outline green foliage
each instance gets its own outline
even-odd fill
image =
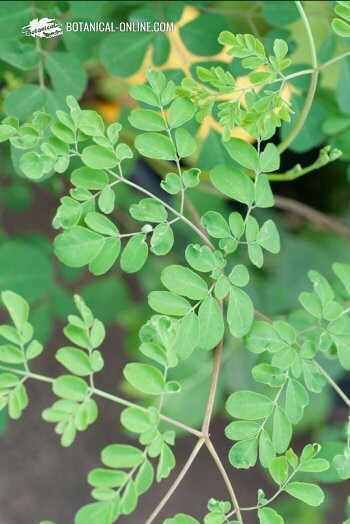
[[[304,23],[310,41],[313,33],[301,2],[266,2],[249,9],[250,24],[265,35],[261,38],[245,33],[244,21],[239,33],[233,34],[228,19],[197,2],[198,15],[181,25],[178,34],[186,49],[198,57],[212,57],[223,49],[233,62],[199,62],[182,77],[178,71],[159,71],[169,56],[171,36],[158,31],[118,32],[96,39],[99,50],[89,44],[76,46],[74,34],[64,34],[56,50],[9,34],[7,20],[24,25],[33,14],[26,2],[5,2],[0,6],[1,62],[18,71],[19,87],[9,91],[2,105],[5,116],[0,125],[0,142],[10,150],[16,174],[23,183],[39,184],[62,197],[51,225],[59,231],[54,241],[54,253],[61,263],[76,270],[86,266],[95,277],[114,271],[120,254],[120,272],[136,274],[142,289],[148,292],[148,307],[131,307],[122,284],[114,275],[84,286],[74,298],[77,314],[65,289],[55,283],[47,248],[6,240],[0,245],[1,299],[13,323],[0,325],[0,409],[7,408],[10,419],[18,419],[28,404],[25,381],[34,378],[51,384],[57,400],[42,412],[43,420],[54,424],[62,446],[68,447],[98,419],[98,396],[123,405],[119,424],[137,442],[108,444],[101,450],[101,463],[86,476],[94,501],[77,510],[75,524],[111,524],[135,511],[141,495],[170,475],[175,467],[175,431],[187,431],[199,439],[183,472],[187,470],[204,443],[229,486],[231,502],[210,500],[203,524],[243,524],[241,512],[254,511],[261,524],[282,524],[286,520],[270,505],[281,493],[315,508],[322,504],[326,496],[318,484],[330,465],[336,481],[350,479],[350,426],[348,421],[334,454],[317,444],[307,444],[298,456],[290,446],[294,436],[328,382],[349,407],[349,399],[336,382],[342,370],[350,371],[349,328],[350,265],[343,262],[332,265],[335,276],[328,280],[314,269],[308,273],[313,289],[299,294],[300,309],[287,315],[290,307],[275,308],[280,314],[275,321],[256,311],[255,304],[264,293],[272,303],[281,291],[271,284],[273,269],[284,262],[271,256],[279,253],[284,227],[268,209],[275,205],[270,181],[296,178],[338,159],[341,145],[348,161],[349,107],[344,87],[350,78],[347,52],[340,68],[338,84],[334,98],[324,90],[312,101],[318,72],[340,58],[332,58],[335,37],[318,51],[327,57],[310,70],[291,63],[296,27]],[[131,86],[130,94],[139,104],[121,115],[123,126],[117,122],[107,125],[99,113],[78,103],[89,80],[83,63],[95,70],[97,55],[110,75],[128,77],[139,70],[146,54],[158,69],[147,68],[147,84]],[[241,509],[208,433],[213,411],[224,406],[231,417],[224,434],[234,442],[227,456],[233,469],[248,469],[259,463],[277,487],[269,499],[259,489],[255,506]],[[118,319],[129,332],[134,359],[121,370],[124,390],[135,403],[96,388],[95,377],[105,367],[101,347],[106,336],[104,324],[93,315],[92,308],[106,324]],[[42,313],[37,301],[45,300],[50,295],[59,318],[69,317],[63,332],[68,342],[54,354],[65,373],[53,379],[31,371],[32,360],[42,355],[40,324],[34,339],[35,317]],[[104,19],[111,11],[134,20],[179,21],[184,7],[170,1],[159,10],[142,3],[106,3],[94,6]],[[282,152],[291,143],[292,151],[303,152],[323,143],[329,134],[332,146],[325,146],[311,166],[303,169],[299,164],[284,174],[279,173]],[[136,152],[162,175],[161,194],[128,175]],[[339,37],[350,36],[350,2],[337,2],[332,28]],[[62,17],[85,14],[77,2],[43,5],[38,14]],[[195,139],[198,126],[210,114],[222,129],[222,137],[212,129],[204,140]],[[201,429],[183,424],[182,419],[202,419],[202,398],[210,391]],[[163,521],[167,524],[195,524],[200,521],[181,513]],[[231,136],[237,127],[250,136],[248,140]],[[78,279],[83,273],[59,269],[68,278]],[[70,174],[68,189],[56,175]],[[231,368],[237,368],[240,380],[230,381]],[[153,522],[163,505],[162,501],[147,522]],[[282,144],[275,146],[276,131],[280,128]],[[214,362],[211,385],[206,378]],[[226,366],[218,381],[222,357]],[[241,84],[241,74],[247,74],[248,84]],[[174,410],[185,418],[171,419]],[[222,196],[230,200],[230,210],[222,201]],[[240,362],[240,345],[247,352]],[[142,194],[140,201],[132,194],[135,190]],[[50,324],[44,311],[42,325]],[[187,225],[192,235],[177,226]],[[312,74],[311,84],[302,77]]]

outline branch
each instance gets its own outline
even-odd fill
[[[156,507],[152,513],[146,521],[145,524],[151,524],[166,504],[181,482],[185,476],[189,469],[199,452],[205,441],[205,438],[200,438],[191,453],[188,459],[173,483],[162,499]]]
[[[319,372],[323,375],[338,395],[344,402],[350,409],[350,399],[342,390],[324,369],[317,361],[313,360],[314,363]]]
[[[89,390],[91,393],[96,395],[127,407],[135,407],[143,411],[147,411],[147,408],[144,407],[122,398],[108,393],[98,389],[89,387]],[[0,365],[0,369],[10,372],[18,374],[25,377],[48,383],[53,383],[55,379],[50,377],[25,371],[26,370],[15,369],[8,366]],[[160,418],[165,422],[169,423],[186,431],[198,437],[202,437],[202,433],[199,431],[189,426],[169,417],[165,415],[160,414]]]
[[[223,348],[223,341],[222,339],[216,348],[215,353],[215,357],[213,369],[210,389],[207,404],[204,418],[202,428],[202,433],[206,436],[208,436],[208,433],[211,419],[214,406],[215,398],[217,387],[221,364]]]
[[[314,39],[312,33],[311,27],[301,2],[296,0],[296,6],[304,23],[308,38],[310,47],[313,70],[310,85],[304,106],[294,127],[282,143],[279,144],[278,148],[280,153],[286,150],[297,136],[302,128],[307,118],[312,105],[316,90],[319,72],[318,69],[317,56]]]
[[[347,239],[350,240],[350,228],[335,219],[331,218],[317,210],[307,205],[283,196],[275,196],[275,202],[276,206],[282,209],[287,210],[304,217],[318,226],[320,226],[330,230]]]
[[[229,478],[219,456],[218,455],[210,439],[206,439],[206,445],[217,466],[218,469],[224,481],[231,498],[232,503],[234,508],[234,512],[238,518],[239,522],[243,524],[243,521],[240,508],[238,502],[238,501]]]

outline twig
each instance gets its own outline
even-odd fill
[[[221,340],[217,347],[215,351],[215,357],[210,388],[205,414],[202,427],[202,433],[206,436],[208,436],[209,428],[213,410],[214,406],[216,391],[218,383],[218,379],[220,371],[223,349],[223,340]]]
[[[328,382],[339,396],[350,409],[350,399],[341,389],[325,370],[317,361],[313,360],[314,363],[319,372],[325,377]]]
[[[326,228],[349,240],[350,238],[350,228],[343,224],[339,221],[324,214],[305,204],[283,196],[275,196],[275,202],[276,206],[282,209],[290,211],[298,215],[303,216],[315,224]]]
[[[310,24],[300,1],[296,1],[296,6],[304,23],[308,38],[311,52],[313,71],[311,77],[310,85],[304,106],[294,127],[284,140],[278,147],[280,153],[286,150],[300,132],[306,120],[312,105],[317,86],[318,77],[319,73],[318,68],[316,48]]]
[[[224,481],[228,491],[237,517],[239,522],[243,524],[243,520],[237,498],[229,478],[219,456],[218,455],[215,448],[212,443],[210,439],[207,439],[205,443],[210,453],[213,458],[222,477]]]
[[[96,395],[127,407],[135,407],[143,411],[147,411],[147,408],[144,407],[122,398],[108,393],[103,391],[96,388],[89,388],[90,392]],[[23,370],[19,369],[12,368],[1,364],[0,369],[6,371],[43,382],[48,383],[53,383],[55,379],[44,375],[37,374]],[[202,437],[202,433],[199,431],[189,426],[167,416],[161,414],[160,417],[164,422],[167,422],[188,432],[198,437]]]
[[[181,482],[182,481],[199,452],[205,441],[205,438],[200,438],[196,444],[184,466],[183,467],[173,483],[162,499],[153,511],[149,517],[144,524],[151,524],[166,504]]]

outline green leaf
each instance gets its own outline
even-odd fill
[[[350,265],[346,264],[334,263],[332,267],[333,270],[336,275],[340,280],[344,286],[348,294],[350,294]]]
[[[249,274],[248,270],[246,266],[242,264],[237,264],[232,270],[229,276],[229,279],[232,284],[239,287],[244,287],[248,284],[249,280]]]
[[[147,412],[136,407],[131,407],[124,409],[121,415],[121,424],[129,431],[137,433],[142,433],[150,429],[151,425],[149,415]]]
[[[16,117],[20,120],[24,120],[31,116],[33,112],[39,110],[45,105],[46,99],[46,91],[37,85],[28,84],[28,85],[16,89],[9,94],[4,101],[4,105],[3,107],[6,114]]]
[[[255,195],[254,199],[257,207],[264,208],[272,207],[274,204],[274,198],[271,189],[269,181],[267,176],[263,174],[259,174],[256,181],[255,186]]]
[[[89,359],[85,352],[79,349],[72,347],[63,347],[56,352],[56,359],[70,372],[80,376],[86,376],[90,374],[92,370]]]
[[[230,449],[229,456],[229,460],[231,465],[239,469],[247,469],[254,466],[256,464],[258,451],[258,444],[256,439],[252,439],[248,440],[243,440],[237,443]]]
[[[259,432],[260,426],[258,423],[247,421],[234,421],[229,424],[225,429],[225,433],[226,437],[232,440],[247,440],[252,439],[257,437]]]
[[[285,413],[280,406],[276,406],[274,413],[273,422],[273,426],[272,439],[274,447],[277,453],[281,454],[286,451],[290,443],[292,436],[292,426],[290,422]]]
[[[177,328],[176,336],[174,346],[176,348],[176,352],[180,359],[184,360],[188,358],[194,350],[199,344],[200,340],[200,322],[198,317],[194,312],[190,312],[181,319]]]
[[[78,124],[79,129],[86,135],[89,136],[104,136],[104,130],[105,126],[102,118],[96,111],[90,110],[83,110],[79,113]]]
[[[89,167],[93,169],[110,169],[114,168],[117,164],[117,159],[115,153],[109,149],[98,145],[92,145],[84,148],[81,157],[84,164]]]
[[[133,204],[130,208],[130,214],[135,220],[149,222],[165,222],[167,218],[168,214],[165,208],[162,203],[152,198],[146,198],[139,201],[138,204]]]
[[[208,272],[213,271],[216,265],[216,261],[215,256],[211,249],[207,246],[201,246],[198,244],[189,244],[186,249],[185,254],[186,260],[191,267],[198,271],[204,272]]]
[[[83,401],[88,393],[88,387],[85,381],[80,378],[74,376],[68,375],[64,375],[55,379],[53,383],[53,392],[58,396],[64,399],[76,401]]]
[[[176,147],[180,158],[186,157],[191,155],[195,152],[197,145],[196,141],[187,129],[181,128],[180,129],[176,129],[175,134]]]
[[[298,299],[301,304],[307,312],[319,319],[321,319],[323,315],[322,306],[320,299],[318,298],[316,294],[307,292],[303,292],[299,295]]]
[[[244,174],[238,169],[223,165],[214,168],[210,173],[210,179],[214,186],[221,192],[227,196],[247,205],[251,204],[254,199],[254,185],[252,181],[248,176]]]
[[[157,106],[157,108],[159,104],[157,98],[157,97],[153,91],[152,88],[146,85],[135,85],[130,88],[129,92],[130,94],[134,99],[150,105],[153,106]]]
[[[129,117],[129,121],[132,126],[138,129],[146,131],[162,131],[166,129],[166,124],[161,114],[155,111],[147,109],[138,109],[132,111]]]
[[[135,140],[135,146],[141,155],[151,158],[162,160],[176,160],[176,153],[175,148],[170,139],[166,136],[159,133],[145,133],[137,136]]]
[[[162,373],[155,367],[147,364],[135,363],[130,363],[125,366],[123,373],[127,381],[138,390],[149,395],[159,395],[164,391],[165,383]]]
[[[208,232],[211,237],[218,238],[226,238],[231,236],[229,227],[227,222],[219,212],[213,211],[208,211],[202,216],[201,220],[202,224]]]
[[[16,328],[20,331],[22,331],[25,325],[28,320],[29,310],[29,306],[27,302],[21,296],[17,294],[12,291],[3,291],[1,294],[1,299],[3,303],[8,311],[13,322]]]
[[[168,254],[171,250],[173,246],[174,242],[174,235],[171,227],[166,223],[162,224],[158,224],[154,229],[152,235],[150,244],[151,246],[151,251],[158,256],[162,256]]]
[[[169,292],[165,291],[152,291],[148,297],[148,302],[150,306],[154,311],[167,315],[179,316],[183,316],[187,314],[191,309],[191,304],[184,298]]]
[[[130,273],[134,273],[138,271],[142,268],[146,261],[148,256],[148,246],[145,240],[147,235],[140,233],[131,237],[125,247],[122,253],[120,261],[120,265],[123,271]]]
[[[77,513],[75,517],[74,524],[108,524],[114,520],[115,520],[116,510],[118,507],[116,506],[114,501],[103,501],[101,502],[91,503],[82,507]]]
[[[98,199],[98,203],[99,207],[103,213],[109,214],[110,212],[111,214],[114,209],[115,205],[115,194],[113,190],[110,186],[105,186],[107,187],[104,187]]]
[[[61,262],[71,267],[81,267],[92,261],[102,248],[104,243],[104,239],[101,235],[81,226],[74,226],[73,228],[55,237],[54,246],[55,253]]]
[[[259,441],[259,457],[261,465],[265,468],[268,468],[272,461],[275,457],[275,451],[270,437],[267,431],[263,430],[260,434]]]
[[[289,419],[295,424],[299,422],[302,418],[304,409],[309,403],[309,396],[307,391],[303,385],[298,381],[294,379],[289,379],[286,392],[286,400],[285,409]]]
[[[176,128],[181,126],[193,118],[196,109],[195,105],[189,100],[185,98],[177,97],[171,104],[168,111],[168,123],[171,128]]]
[[[118,232],[118,230],[114,223],[102,214],[95,212],[89,212],[84,219],[87,226],[91,229],[99,233],[106,235],[116,235]]]
[[[261,394],[249,391],[240,391],[231,394],[226,403],[226,409],[231,416],[245,420],[257,420],[265,418],[270,415],[273,409],[273,401],[268,397]]]
[[[23,353],[20,349],[15,346],[8,344],[3,344],[5,345],[0,345],[0,361],[11,364],[16,364],[24,362],[25,359]]]
[[[200,347],[205,350],[208,351],[212,349],[218,345],[224,334],[224,323],[222,310],[216,300],[209,294],[203,301],[199,307],[198,314],[200,329]]]
[[[154,478],[154,472],[152,464],[147,460],[145,460],[139,469],[135,478],[135,487],[138,495],[141,495],[147,491],[151,486],[153,482]]]
[[[200,182],[200,173],[201,173],[200,169],[196,168],[191,168],[184,171],[183,170],[182,180],[185,187],[186,188],[192,188],[197,186]]]
[[[275,171],[279,169],[280,165],[280,155],[276,146],[272,143],[268,143],[263,151],[260,155],[260,165],[262,173],[267,173]]]
[[[121,247],[121,243],[119,238],[109,238],[104,241],[104,245],[97,255],[97,256],[93,258],[89,264],[89,271],[93,274],[97,276],[101,275],[105,273],[113,266],[119,255]]]
[[[257,236],[257,243],[270,252],[276,254],[280,251],[280,239],[278,231],[274,222],[269,219],[264,223]]]
[[[250,144],[250,143],[238,138],[231,138],[224,143],[225,147],[232,158],[242,166],[255,171],[259,171],[260,168],[259,163],[259,157],[257,152],[253,145]]]
[[[179,265],[171,265],[164,269],[161,274],[161,280],[164,286],[171,292],[187,297],[194,300],[200,300],[206,297],[208,292],[208,287],[205,281],[198,275],[190,269]]]
[[[349,24],[343,20],[338,18],[334,18],[331,23],[333,31],[338,35],[345,38],[350,37],[350,24]]]
[[[324,493],[320,487],[314,484],[302,482],[290,482],[285,489],[287,493],[309,505],[316,507],[322,504],[325,498]]]
[[[144,459],[144,456],[141,450],[133,446],[124,444],[112,444],[105,447],[102,451],[101,456],[101,460],[104,465],[108,467],[115,468],[130,468],[138,465],[142,463]]]
[[[222,15],[210,12],[212,13],[203,13],[181,27],[180,32],[181,39],[189,51],[195,55],[204,56],[213,56],[220,52],[221,47],[218,41],[219,32],[227,28],[227,19]]]
[[[102,63],[106,68],[109,74],[123,77],[130,76],[140,69],[142,63],[148,47],[154,37],[153,32],[116,32],[103,39],[100,49],[100,59]],[[118,49],[118,53],[111,53],[111,49]]]
[[[282,4],[279,0],[269,0],[268,2],[264,2],[263,6],[262,13],[267,22],[272,25],[278,27],[289,24],[296,21],[300,16],[294,2],[290,0],[284,0]]]
[[[27,177],[33,180],[40,179],[44,175],[45,171],[45,164],[44,160],[42,156],[35,152],[27,152],[20,158],[19,165],[20,168]]]
[[[276,483],[281,486],[285,483],[288,477],[288,462],[286,456],[280,456],[282,457],[277,457],[273,459],[269,466],[269,471],[271,476]]]
[[[200,524],[198,520],[195,519],[190,516],[183,514],[177,514],[172,518],[166,519],[163,524]]]
[[[102,488],[113,488],[123,486],[127,477],[126,473],[121,471],[112,470],[100,468],[96,468],[90,472],[87,479],[89,484],[95,487]]]
[[[45,55],[45,68],[49,76],[55,91],[64,95],[72,95],[79,99],[83,93],[87,83],[87,76],[78,58],[73,54],[54,51]]]
[[[227,320],[229,324],[230,331],[233,336],[240,338],[247,334],[251,328],[254,317],[254,308],[250,297],[241,289],[232,286],[230,291],[228,308],[227,311]]]
[[[179,175],[175,173],[168,173],[166,176],[165,180],[162,180],[160,184],[163,190],[169,193],[170,194],[176,194],[180,192],[181,190],[182,184],[181,179]]]
[[[274,509],[270,508],[263,508],[258,510],[258,515],[260,524],[284,524],[284,520]]]

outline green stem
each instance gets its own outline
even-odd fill
[[[302,128],[307,118],[312,105],[316,90],[319,72],[318,69],[316,48],[310,24],[303,8],[301,1],[296,1],[296,6],[304,23],[310,47],[313,70],[310,85],[304,106],[294,127],[282,143],[281,142],[278,147],[280,154],[287,149],[297,136]]]
[[[123,405],[127,407],[135,407],[143,411],[147,411],[147,408],[134,403],[120,397],[116,396],[95,388],[89,388],[91,393],[103,398],[107,399],[119,404]],[[48,383],[53,383],[55,379],[50,377],[34,373],[19,369],[9,367],[1,364],[0,369],[23,376],[29,378]],[[171,418],[164,415],[160,415],[160,417],[163,421],[173,425],[181,429],[198,437],[202,437],[202,433],[199,431],[191,427],[176,420]]]

